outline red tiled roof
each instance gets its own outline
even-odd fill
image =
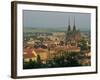
[[[24,52],[30,53],[31,54],[33,49],[31,48],[26,48],[25,47]]]
[[[36,57],[36,56],[33,52],[32,54],[33,49],[31,48],[25,48],[24,50],[25,54],[23,54],[24,58],[29,58]]]
[[[31,53],[28,53],[23,55],[25,60],[26,57],[27,58],[31,58],[36,57],[33,53],[29,54]]]
[[[67,51],[65,50],[73,50],[80,49],[80,48],[75,46],[67,45],[68,46],[60,47],[56,47],[54,50],[56,51],[63,50]]]
[[[34,50],[37,52],[46,52],[45,49],[41,48],[39,48]]]

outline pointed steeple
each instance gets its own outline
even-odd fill
[[[74,19],[73,31],[76,31],[75,19],[75,16]]]
[[[70,17],[69,16],[68,25],[68,31],[71,31],[70,21]]]

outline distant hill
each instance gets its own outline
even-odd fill
[[[62,32],[67,30],[64,28],[35,28],[29,27],[25,27],[23,28],[24,32]]]
[[[63,32],[67,31],[67,28],[63,27],[61,27],[55,28],[57,27],[51,28],[35,28],[29,27],[25,27],[23,28],[24,32]],[[89,32],[91,31],[87,30],[82,29],[82,30],[79,31],[83,32]]]

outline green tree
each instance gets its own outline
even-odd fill
[[[37,62],[40,63],[41,63],[41,59],[39,55],[37,55]]]
[[[82,49],[80,50],[87,50],[88,48],[87,41],[85,39],[81,39],[79,42],[78,46]]]

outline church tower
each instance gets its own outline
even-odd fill
[[[73,31],[76,31],[75,19],[75,16],[74,19]]]
[[[69,17],[68,24],[68,31],[71,31],[70,20],[70,19]]]

